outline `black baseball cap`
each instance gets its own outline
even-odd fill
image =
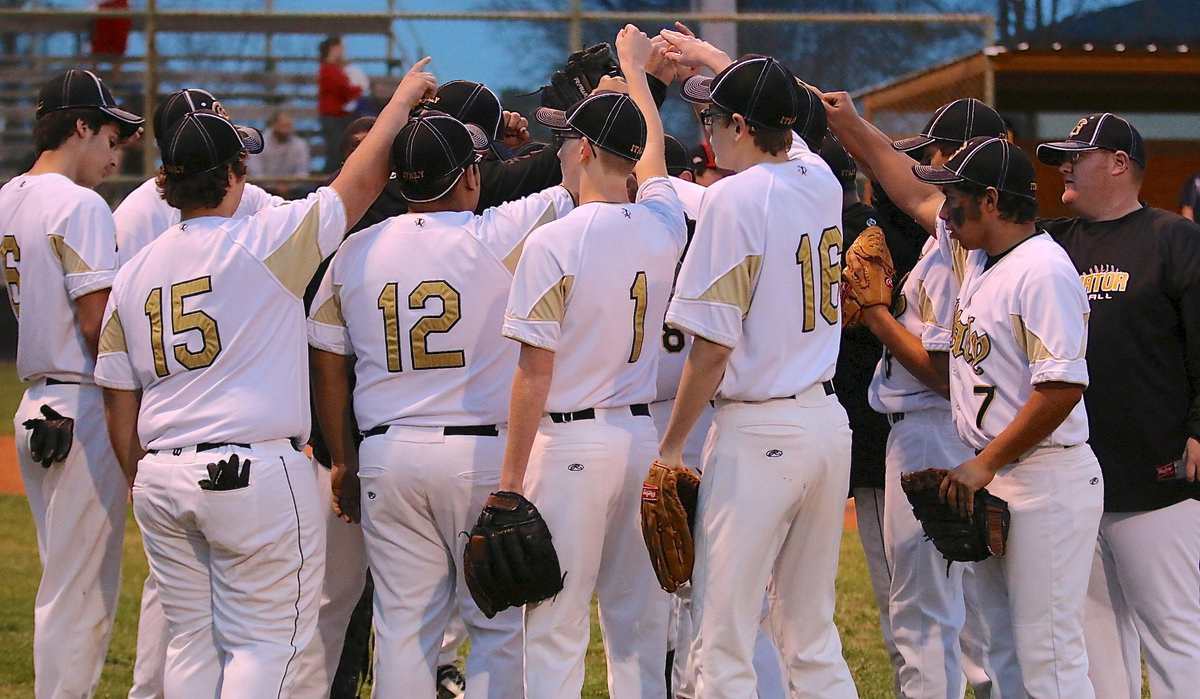
[[[973,98],[962,98],[946,104],[936,110],[931,118],[919,135],[895,141],[892,146],[897,150],[907,152],[919,149],[936,141],[942,141],[959,144],[978,136],[991,136],[1006,137],[1008,128],[1000,114],[980,100]]]
[[[853,183],[856,179],[858,170],[855,162],[834,135],[830,131],[826,136],[819,152],[822,159],[827,163],[838,180],[844,184]]]
[[[434,111],[426,111],[408,121],[394,139],[391,150],[391,160],[398,179],[401,194],[410,202],[419,203],[437,200],[446,194],[457,184],[459,177],[469,166],[477,161],[476,151],[486,147],[487,137],[477,125],[464,123],[445,113]]]
[[[942,166],[914,165],[912,169],[917,178],[930,184],[945,185],[967,181],[983,187],[993,187],[1001,192],[1036,200],[1036,173],[1031,162],[1021,149],[1001,137],[978,136],[969,140]]]
[[[116,120],[122,137],[132,135],[144,122],[143,118],[118,107],[110,91],[92,71],[71,69],[53,78],[43,85],[39,92],[36,113],[38,119],[51,112],[70,108],[96,108]]]
[[[821,97],[805,83],[797,78],[797,91],[802,108],[801,115],[793,129],[806,143],[812,151],[819,152],[824,144],[828,130],[827,114]]]
[[[458,80],[445,83],[437,88],[436,99],[426,105],[433,109],[448,114],[466,124],[474,124],[489,138],[487,148],[492,150],[499,159],[507,159],[513,157],[513,153],[501,142],[502,134],[503,112],[500,100],[491,90],[481,83],[464,80]]]
[[[186,179],[213,171],[232,161],[245,151],[252,154],[260,153],[264,147],[261,133],[253,127],[235,125],[222,115],[210,110],[199,110],[184,115],[168,128],[165,138],[161,140],[163,166],[168,175]]]
[[[217,99],[210,93],[201,89],[190,88],[174,92],[167,96],[158,106],[155,111],[152,123],[154,135],[161,151],[163,144],[163,140],[170,128],[178,119],[187,114],[200,110],[206,110],[214,112],[228,119],[228,115]]]
[[[699,104],[713,104],[725,112],[741,114],[748,124],[761,128],[779,130],[794,129],[803,136],[809,132],[807,121],[817,117],[810,107],[813,101],[800,95],[800,91],[809,92],[799,85],[794,75],[781,63],[772,57],[757,55],[749,55],[739,59],[712,78],[695,76],[685,81],[681,89],[682,96],[686,101]]]
[[[665,156],[667,171],[669,175],[678,176],[685,171],[692,171],[693,165],[692,160],[683,144],[673,136],[667,134],[664,138]]]
[[[535,112],[535,119],[540,123],[556,131],[577,133],[602,149],[626,159],[636,161],[642,156],[646,140],[646,124],[643,115],[629,96],[622,93],[605,91],[591,95],[576,103],[565,111],[542,107]]]
[[[1140,165],[1145,166],[1145,145],[1139,133],[1127,120],[1108,112],[1091,114],[1079,120],[1068,136],[1066,140],[1041,144],[1037,149],[1037,157],[1043,164],[1057,166],[1064,162],[1070,153],[1102,149],[1115,152],[1124,151]]]

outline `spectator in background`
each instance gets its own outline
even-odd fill
[[[1198,217],[1198,210],[1200,210],[1200,173],[1196,173],[1185,182],[1181,191],[1179,201],[1180,212],[1182,216],[1196,222],[1200,222],[1200,217]]]
[[[106,62],[111,64],[111,71],[108,83],[116,85],[127,49],[129,35],[133,24],[129,17],[98,17],[95,22],[91,39],[92,64],[93,72],[99,74],[99,65]],[[94,6],[99,10],[129,10],[129,0],[101,0]]]
[[[376,117],[387,103],[397,83],[394,78],[382,77],[371,77],[368,82],[369,86],[369,92],[355,102],[354,112],[357,117]]]
[[[363,94],[363,88],[352,83],[345,70],[346,61],[344,45],[340,36],[328,36],[319,43],[318,109],[325,154],[323,172],[331,172],[336,169],[340,161],[338,146],[343,132],[354,118],[353,110],[354,102]]]
[[[298,198],[286,195],[307,190],[305,183],[269,182],[270,177],[307,177],[310,172],[310,146],[303,137],[295,133],[294,121],[290,114],[281,111],[272,115],[268,123],[268,128],[264,135],[264,147],[261,153],[247,160],[248,175],[253,179],[266,181],[258,183],[266,190],[287,198]]]

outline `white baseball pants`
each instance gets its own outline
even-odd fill
[[[902,663],[899,673],[899,695],[915,699],[924,698],[956,699],[964,694],[964,654],[974,660],[967,665],[984,666],[1002,689],[995,696],[1016,696],[1023,690],[1011,640],[1005,641],[983,631],[1004,623],[1005,617],[991,620],[979,618],[977,610],[965,608],[963,586],[972,582],[973,576],[964,574],[972,564],[957,563],[950,566],[926,537],[900,484],[902,475],[930,468],[951,469],[975,456],[972,450],[962,443],[956,432],[948,405],[944,408],[906,412],[891,428],[887,444],[884,536],[892,571],[889,602],[892,630]],[[1011,648],[984,661],[982,646],[995,639],[998,648]],[[977,631],[961,634],[965,624],[976,623]]]
[[[856,693],[834,624],[835,582],[848,484],[851,436],[845,411],[819,384],[796,397],[757,403],[718,403],[712,435],[707,443],[697,519],[696,564],[693,579],[693,612],[697,630],[698,696],[744,699],[755,697],[756,680],[752,659],[763,588],[768,587],[773,635],[783,657],[791,697],[855,697]]]
[[[1107,513],[1102,516],[1089,587],[1085,623],[1089,670],[1097,696],[1105,699],[1139,698],[1141,694],[1141,657],[1144,653],[1151,694],[1156,699],[1170,699],[1194,696],[1200,686],[1200,501],[1188,500],[1154,511],[1127,513]]]
[[[1009,503],[1011,525],[1005,558],[992,557],[974,564],[976,591],[983,618],[998,619],[1007,611],[1026,696],[1039,697],[1065,697],[1087,699],[1094,696],[1083,639],[1084,605],[1103,503],[1103,482],[1099,465],[1087,444],[1069,448],[1043,447],[1001,469],[987,489]],[[1007,688],[992,686],[991,697],[1008,697]],[[996,627],[991,634],[1003,634],[1007,629]]]
[[[294,450],[286,439],[240,447],[225,447],[199,452],[191,448],[149,454],[140,462],[133,489],[134,511],[171,634],[164,674],[165,697],[290,697],[300,669],[299,656],[314,634],[325,559],[324,499],[318,496],[310,458]],[[251,462],[248,487],[214,492],[199,488],[198,481],[210,477],[205,466],[236,453]]]
[[[109,442],[103,409],[101,389],[90,385],[48,385],[41,379],[29,385],[14,416],[15,440],[19,467],[36,530],[42,573],[35,602],[33,652],[36,697],[45,698],[90,696],[97,688],[108,645],[120,586],[120,572],[128,487]],[[25,420],[43,418],[40,408],[45,403],[74,421],[73,443],[66,459],[44,468],[32,460],[29,448],[30,431],[23,426]]]
[[[538,507],[548,525],[565,579],[563,589],[556,597],[525,608],[525,688],[528,699],[562,699],[580,695],[584,677],[584,660],[590,633],[590,605],[593,593],[597,594],[608,669],[608,688],[612,697],[666,697],[665,676],[669,596],[658,586],[643,539],[640,522],[641,486],[652,461],[658,456],[657,435],[651,418],[632,415],[627,407],[595,410],[595,419],[556,424],[544,417],[535,440],[524,482],[527,497]]]
[[[489,494],[498,487],[506,433],[502,429],[499,436],[445,435],[441,427],[392,426],[386,434],[369,437],[360,445],[360,476],[362,492],[362,527],[374,583],[375,677],[373,696],[387,698],[434,692],[439,653],[455,605],[467,626],[473,644],[466,670],[469,697],[521,697],[521,610],[507,610],[488,620],[480,611],[467,590],[461,566],[467,531],[473,526]]]

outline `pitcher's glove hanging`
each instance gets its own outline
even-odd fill
[[[688,468],[668,466],[656,460],[651,466],[642,488],[641,507],[641,518],[643,534],[652,564],[661,587],[668,592],[673,592],[691,578],[695,556],[693,530],[700,478]]]
[[[491,494],[470,534],[463,556],[463,569],[468,588],[477,605],[489,620],[504,609],[541,601],[554,596],[563,588],[563,576],[548,527],[535,506],[523,496],[514,492],[502,491]]]
[[[901,485],[927,537],[947,561],[971,562],[984,560],[991,555],[1004,556],[1010,523],[1010,515],[1007,502],[982,488],[974,493],[973,514],[965,517],[940,498],[941,483],[948,474],[948,470],[932,468],[901,476]]]

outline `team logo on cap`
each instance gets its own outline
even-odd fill
[[[423,178],[425,175],[425,170],[420,170],[418,171],[414,171],[404,172],[400,173],[402,178],[406,180],[414,180]]]
[[[1068,138],[1071,138],[1077,135],[1088,122],[1088,118],[1081,118],[1077,123],[1070,133],[1069,132]]]
[[[798,120],[794,117],[786,116],[782,116],[778,119],[781,125],[789,127],[793,125]]]

